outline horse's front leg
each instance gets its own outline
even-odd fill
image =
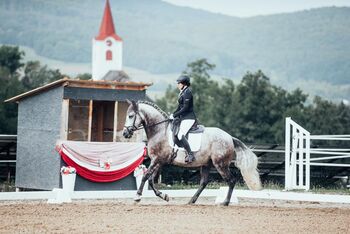
[[[169,196],[166,194],[164,194],[161,192],[156,188],[155,189],[154,183],[154,179],[157,174],[159,171],[161,167],[161,166],[159,163],[155,168],[155,170],[152,176],[148,179],[150,187],[151,187],[155,194],[155,195],[168,202],[169,200]]]
[[[142,179],[140,186],[137,191],[136,198],[135,196],[134,201],[139,202],[141,199],[142,194],[145,183],[153,174],[155,170],[159,164],[154,161],[151,161],[151,163],[146,172],[143,176]]]
[[[200,186],[195,194],[188,203],[189,204],[194,204],[197,200],[200,195],[207,185],[209,181],[209,178],[210,166],[202,166],[200,171],[201,175]]]

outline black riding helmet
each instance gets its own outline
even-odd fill
[[[185,74],[181,75],[177,80],[176,79],[177,83],[180,83],[187,86],[190,86],[190,77],[187,75],[183,75]]]

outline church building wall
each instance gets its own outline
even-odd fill
[[[122,42],[118,41],[111,37],[107,37],[104,41],[93,39],[93,43],[92,66],[92,78],[95,80],[100,80],[110,71],[122,71]],[[107,59],[107,52],[110,51],[112,59],[110,60]]]

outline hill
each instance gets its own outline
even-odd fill
[[[178,73],[183,70],[188,62],[200,58],[208,58],[209,62],[217,65],[215,72],[222,76],[238,78],[248,70],[262,70],[279,83],[287,86],[302,83],[307,86],[319,83],[322,87],[332,85],[345,88],[341,98],[349,99],[350,59],[350,8],[329,7],[293,13],[245,18],[237,18],[184,7],[175,6],[159,0],[110,0],[117,32],[124,39],[124,65],[155,73]],[[41,0],[2,0],[0,4],[0,43],[23,45],[34,49],[39,55],[67,62],[86,63],[91,62],[91,41],[93,36],[97,35],[104,7],[104,1],[87,0],[85,1],[71,0],[49,1]]]

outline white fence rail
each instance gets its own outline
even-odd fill
[[[341,149],[319,148],[310,148],[311,140],[344,141],[349,141],[350,145],[350,135],[313,135],[295,122],[289,117],[287,117],[285,125],[285,190],[300,189],[310,190],[310,166],[321,166],[344,167],[350,167],[350,164],[346,164],[325,162],[315,162],[320,161],[337,159],[350,158],[350,149]],[[313,155],[327,155],[324,157],[310,157]]]
[[[75,191],[71,194],[65,194],[62,189],[54,189],[53,191],[37,192],[4,192],[0,193],[0,202],[9,201],[47,200],[48,203],[65,203],[83,199],[130,199],[135,197],[136,191],[132,190],[116,191]],[[273,190],[252,191],[250,190],[234,190],[232,195],[231,202],[238,203],[240,198],[264,199],[297,201],[316,202],[339,203],[345,203],[350,204],[350,197],[346,195],[315,194],[302,192],[284,192]],[[228,187],[222,187],[219,189],[207,189],[202,192],[201,197],[205,197],[215,199],[215,203],[219,203],[223,201],[227,193]],[[193,196],[197,190],[195,189],[190,189],[188,190],[162,190],[160,191],[167,194],[172,198],[189,198]],[[153,198],[158,199],[152,191],[144,191],[143,198]],[[168,204],[165,201],[164,204]]]

